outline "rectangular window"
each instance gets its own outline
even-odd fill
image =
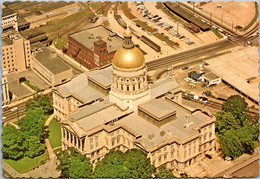
[[[99,138],[100,137],[96,136],[96,147],[100,146],[99,145]]]
[[[112,146],[116,145],[115,144],[115,140],[113,138],[112,142]]]
[[[93,142],[93,138],[90,138],[90,149],[92,150],[94,147]]]

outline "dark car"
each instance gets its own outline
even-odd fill
[[[183,69],[181,70],[186,70],[190,67],[186,66],[181,68]]]
[[[202,87],[206,87],[207,85],[207,83],[205,83],[200,86]]]

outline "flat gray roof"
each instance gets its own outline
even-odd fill
[[[76,123],[83,129],[86,131],[90,130],[94,128],[116,119],[132,112],[131,110],[121,111],[116,105],[112,105],[108,107],[107,107],[102,110],[96,112],[91,115],[85,117],[75,122]]]
[[[220,78],[220,77],[215,74],[211,72],[209,73],[207,73],[203,75],[206,79],[213,80]]]
[[[154,99],[149,101],[139,105],[139,106],[147,112],[153,115],[158,118],[161,118],[171,113],[176,112],[175,108],[174,106],[169,104],[170,103],[163,99],[159,99],[159,100]]]
[[[104,99],[106,96],[103,94],[99,92],[90,86],[88,84],[88,73],[90,72],[86,72],[72,79],[71,81],[60,86],[57,88],[63,93],[71,93],[76,95],[82,98],[86,102],[90,102],[97,99],[102,98]]]
[[[207,61],[208,65],[206,67],[207,69],[221,77],[221,79],[233,86],[248,96],[256,101],[259,101],[259,90],[258,86],[259,84],[258,82],[249,84],[247,81],[248,78],[259,76],[258,68],[259,68],[258,62],[259,60],[259,56],[258,47],[249,47],[251,48],[246,48],[235,53],[231,53],[208,60]]]
[[[12,14],[17,14],[15,12],[8,7],[4,7],[6,8],[2,8],[2,17],[8,16]]]
[[[112,83],[112,66],[109,66],[109,67],[102,69],[98,70],[90,71],[88,74],[89,77],[97,82],[102,85],[106,87],[110,86]]]
[[[43,47],[40,48],[42,49],[41,51],[37,50],[37,52],[34,56],[38,61],[54,74],[57,74],[68,70],[71,69],[61,58],[56,52],[51,50],[48,48],[43,46]],[[51,53],[53,53],[56,55],[53,57],[51,57]],[[38,46],[40,42],[37,42],[38,45],[34,45],[36,46]],[[35,46],[33,45],[32,45],[33,48]]]
[[[114,104],[115,103],[112,103],[108,101],[103,101],[101,102],[96,102],[93,104],[85,106],[76,111],[69,115],[70,120],[73,121],[77,121],[92,114],[104,109]]]
[[[172,90],[180,86],[177,83],[170,79],[166,78],[163,79],[161,79],[157,81],[153,84],[151,84],[151,94],[152,98],[155,98]]]
[[[123,39],[114,33],[103,26],[101,25],[100,25],[75,33],[71,34],[70,36],[85,46],[89,49],[94,50],[94,42],[101,40],[98,38],[101,37],[103,38],[101,39],[107,43],[107,48],[108,52],[116,51],[117,50],[122,46],[123,40]]]
[[[156,126],[139,116],[136,112],[125,117],[119,121],[118,121],[134,131],[143,136],[140,139],[144,144],[150,148],[161,143],[169,140],[175,137],[178,139],[183,140],[190,137],[197,132],[192,128],[194,128],[212,118],[199,111],[193,113],[193,114],[189,111],[177,104],[166,101],[170,107],[176,109],[176,119],[166,124],[161,127]],[[189,122],[191,125],[187,127],[184,127],[186,122]],[[165,135],[161,135],[161,131],[165,131]],[[156,99],[159,102],[165,99]],[[160,111],[160,108],[156,109]],[[150,140],[149,138],[150,135]]]
[[[9,46],[7,45],[12,45],[13,43],[13,41],[6,37],[3,37],[2,40],[2,47]]]

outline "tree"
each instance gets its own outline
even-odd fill
[[[237,131],[236,129],[236,134],[240,140],[240,141],[243,146],[243,152],[246,153],[252,153],[254,148],[254,140],[257,140],[258,134],[258,128],[257,130],[255,126],[253,126],[247,125],[243,127],[238,129]]]
[[[238,157],[243,154],[243,146],[241,142],[239,137],[236,135],[236,131],[232,129],[233,130],[228,130],[223,133],[223,134],[219,136],[220,142],[220,146],[222,151],[224,155],[224,157],[228,156],[233,158],[233,159]]]
[[[66,178],[92,178],[93,176],[93,168],[90,162],[90,159],[82,155],[77,151],[73,148],[69,148],[68,150],[62,151],[58,154],[58,159],[60,162],[59,166],[56,168],[61,171],[61,177]]]
[[[247,114],[248,108],[247,109],[248,104],[246,103],[245,99],[237,95],[235,95],[228,98],[227,102],[222,105],[222,111],[216,114],[216,133],[220,141],[220,146],[224,156],[228,156],[234,158],[238,157],[244,153],[251,153],[253,150],[258,139],[259,132],[258,129],[258,125],[249,125],[250,118]]]
[[[234,116],[233,117],[232,113],[223,111],[216,114],[216,130],[217,134],[223,134],[226,130],[235,129],[239,128],[239,125],[238,125],[236,120]]]
[[[21,131],[25,134],[24,135],[27,140],[30,136],[36,136],[40,139],[44,137],[43,136],[45,132],[45,125],[44,127],[45,120],[45,116],[43,110],[40,108],[33,108],[35,109],[30,109],[26,112],[26,116],[21,119],[18,124],[21,127]]]
[[[155,171],[155,167],[152,165],[151,164],[150,158],[148,158],[146,153],[141,150],[137,149],[130,149],[124,154],[126,159],[125,161],[125,165],[130,171],[130,177],[137,178],[150,178],[154,172]]]
[[[151,178],[152,176],[155,172],[155,168],[152,164],[151,166],[150,158],[148,158],[146,153],[141,150],[137,149],[131,149],[124,153],[120,151],[112,151],[107,154],[106,155],[103,159],[96,164],[95,172],[95,177],[100,178]]]
[[[155,175],[156,178],[175,178],[175,177],[171,171],[171,170],[166,168],[165,166],[161,166],[160,168],[159,166],[157,173]]]
[[[36,108],[40,108],[45,112],[43,113],[49,115],[53,113],[53,107],[48,96],[46,95],[39,95],[34,98],[29,100],[28,100],[26,104],[26,108],[27,110]]]
[[[248,103],[245,101],[246,100],[238,95],[231,95],[227,100],[222,106],[222,110],[228,112],[232,113],[232,114],[236,119],[239,125],[243,125],[243,121],[247,118],[246,113],[248,109],[247,110]]]
[[[211,96],[212,94],[213,93],[209,90],[206,90],[205,93],[206,96]]]
[[[14,126],[9,125],[5,127],[3,127],[2,140],[2,146],[3,158],[12,159],[16,160],[22,158],[24,155],[26,149],[26,145],[23,133],[19,130],[14,127]]]
[[[31,158],[33,158],[40,155],[44,153],[45,149],[45,145],[41,143],[39,138],[36,136],[30,136],[28,140],[27,138],[28,145],[28,149],[26,153],[27,156]]]
[[[122,151],[111,151],[107,154],[106,154],[104,158],[96,164],[95,170],[94,174],[95,178],[128,178],[132,177],[129,170],[125,165],[125,157]]]

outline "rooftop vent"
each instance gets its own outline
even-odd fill
[[[161,131],[160,134],[162,137],[167,133],[165,131]]]
[[[50,57],[53,58],[57,57],[57,53],[53,51],[50,52]]]
[[[193,124],[194,122],[187,120],[186,120],[184,125],[183,128],[187,128]]]
[[[154,138],[154,134],[150,134],[149,136],[148,134],[148,139],[150,139],[150,140]]]

